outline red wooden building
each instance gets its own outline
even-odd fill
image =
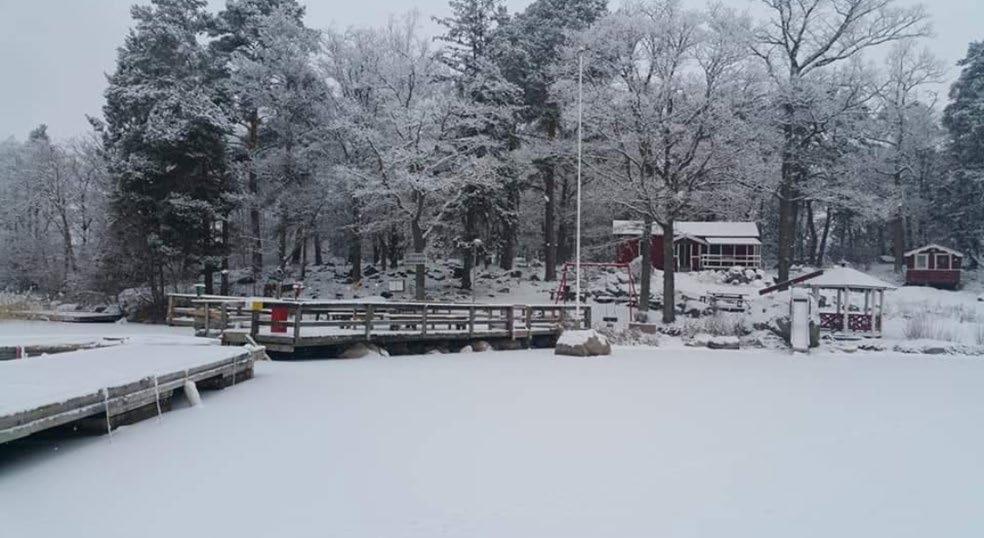
[[[674,262],[676,270],[682,271],[716,269],[725,269],[736,266],[752,268],[758,268],[762,266],[761,245],[758,227],[754,222],[706,222],[683,221],[674,223]],[[639,256],[639,240],[642,235],[643,221],[629,221],[615,220],[613,224],[613,233],[618,241],[616,248],[616,262],[627,263]],[[653,266],[660,270],[664,268],[662,227],[654,223],[650,233]]]
[[[930,244],[904,253],[906,269],[905,279],[906,285],[925,285],[943,288],[956,289],[960,285],[963,254],[952,249],[935,244]]]

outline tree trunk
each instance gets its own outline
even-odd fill
[[[558,263],[565,262],[571,260],[573,256],[572,239],[571,241],[572,234],[577,232],[571,229],[568,212],[569,196],[569,182],[565,175],[561,181],[561,191],[559,200],[558,213],[559,224],[556,238]]]
[[[399,249],[400,237],[395,227],[391,227],[389,234],[388,249],[388,254],[390,262],[390,267],[395,269],[397,266],[399,255]]]
[[[254,280],[258,281],[263,267],[262,238],[260,216],[260,209],[258,179],[255,167],[254,157],[258,146],[258,137],[259,119],[257,113],[254,109],[250,117],[248,128],[246,147],[249,157],[247,186],[250,197],[249,210],[250,232],[252,236],[250,243],[251,255],[251,268]]]
[[[306,273],[308,257],[308,236],[305,230],[302,234],[300,240],[300,280],[302,281],[306,279]]]
[[[663,232],[663,323],[671,323],[675,321],[675,284],[674,241],[673,223],[672,218],[666,222],[660,222]]]
[[[473,242],[476,237],[476,219],[474,211],[466,211],[464,222],[464,230],[462,250],[462,266],[461,289],[472,290],[471,272],[475,262],[474,258],[475,250],[473,246]]]
[[[212,222],[207,218],[203,220],[203,252],[206,256],[206,260],[210,260],[213,252],[212,229]],[[214,294],[214,268],[211,261],[207,261],[203,263],[202,271],[203,275],[203,281],[205,286],[204,293],[209,295]]]
[[[320,231],[316,229],[313,235],[313,241],[315,261],[315,265],[319,266],[323,265],[322,241],[321,240]]]
[[[643,215],[643,223],[642,232],[639,241],[639,251],[641,256],[640,281],[640,286],[638,306],[639,314],[639,321],[644,322],[649,322],[648,314],[650,307],[651,286],[652,274],[652,234],[651,234],[653,219],[649,213]]]
[[[518,217],[520,209],[520,189],[515,184],[510,184],[507,188],[508,214],[503,224],[503,235],[499,258],[499,265],[502,270],[512,270],[518,244]]]
[[[829,233],[832,220],[833,208],[828,205],[826,212],[822,234],[816,259],[818,266],[822,267],[825,262],[825,256]]]
[[[426,283],[426,264],[420,263],[415,266],[415,300],[422,301],[426,299],[425,289]],[[426,247],[426,240],[424,236],[423,231],[417,221],[411,221],[411,230],[414,253],[423,255]]]
[[[794,229],[796,218],[793,200],[793,186],[784,181],[780,188],[779,206],[778,263],[778,281],[788,280],[790,268],[792,264]]]
[[[809,241],[808,244],[809,253],[807,257],[809,265],[816,267],[817,263],[816,258],[818,242],[818,237],[812,203],[811,201],[806,201],[806,215],[808,230]]]
[[[228,215],[226,215],[221,222],[222,257],[220,277],[220,294],[226,296],[230,295],[229,266],[229,257],[230,253],[229,242],[229,224]]]
[[[557,281],[557,240],[556,217],[556,199],[555,172],[553,163],[549,163],[542,167],[544,190],[544,243],[545,281]]]
[[[891,222],[892,232],[892,248],[894,260],[894,273],[901,273],[904,265],[905,239],[905,233],[904,216],[900,214]]]

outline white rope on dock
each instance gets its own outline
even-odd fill
[[[162,413],[161,405],[160,400],[160,393],[158,377],[156,374],[154,377],[155,399],[156,406],[157,410],[157,415],[158,421],[160,421]]]
[[[107,432],[111,441],[112,433],[109,404],[108,388],[104,388],[100,390],[103,394],[104,400],[104,406],[106,417],[106,422]]]

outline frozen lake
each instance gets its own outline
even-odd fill
[[[467,537],[728,536],[770,537],[891,536],[980,536],[984,530],[979,500],[984,497],[984,432],[984,360],[878,354],[798,357],[772,352],[723,352],[621,348],[612,358],[556,358],[547,350],[436,356],[257,364],[257,377],[236,390],[208,394],[203,407],[176,410],[161,422],[151,420],[119,430],[113,436],[64,441],[31,451],[0,455],[0,519],[11,536],[95,535],[100,536],[170,536],[176,531],[225,536]]]

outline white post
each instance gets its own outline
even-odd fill
[[[581,209],[582,143],[583,73],[583,58],[584,50],[583,48],[578,51],[578,115],[577,138],[577,173],[576,218],[576,274],[575,297],[575,312],[576,320],[581,320],[581,291],[580,287],[581,279]]]

